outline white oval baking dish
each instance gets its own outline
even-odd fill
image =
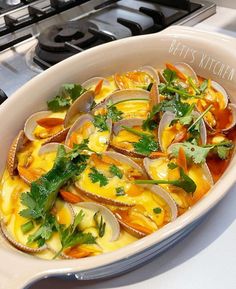
[[[25,120],[32,113],[46,108],[46,100],[55,95],[61,84],[68,82],[76,82],[80,83],[94,76],[104,76],[123,71],[134,69],[144,65],[162,66],[166,62],[172,62],[183,61],[189,63],[199,75],[215,80],[225,87],[233,102],[236,103],[236,55],[235,51],[236,45],[235,39],[217,34],[203,32],[192,28],[174,26],[159,33],[150,35],[134,37],[113,42],[94,48],[72,57],[54,66],[31,80],[11,96],[0,108],[0,120],[2,124],[0,128],[1,144],[0,170],[3,171],[9,146],[16,134],[23,126]],[[222,177],[208,194],[190,210],[155,233],[114,252],[78,260],[63,260],[45,261],[20,252],[12,247],[0,236],[0,289],[21,289],[38,279],[50,276],[76,274],[77,279],[97,279],[111,276],[122,273],[135,268],[171,246],[195,227],[205,215],[212,208],[224,197],[228,190],[235,183],[236,157],[234,157],[229,167]]]

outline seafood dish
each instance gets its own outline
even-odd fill
[[[27,120],[10,146],[5,170],[0,183],[0,201],[1,231],[5,239],[13,246],[19,250],[43,259],[76,259],[99,255],[119,249],[157,231],[188,211],[200,200],[205,197],[227,168],[233,155],[235,139],[236,108],[225,89],[212,79],[206,79],[198,75],[191,66],[183,62],[163,64],[162,68],[144,66],[131,71],[116,73],[107,77],[93,77],[81,84],[75,83],[66,83],[58,90],[58,94],[47,102],[48,110],[33,113]]]

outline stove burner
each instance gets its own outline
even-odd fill
[[[97,37],[89,31],[89,28],[97,29],[96,25],[92,25],[83,21],[72,21],[61,25],[55,25],[48,28],[41,33],[38,39],[38,44],[36,48],[36,55],[40,58],[45,61],[53,64],[58,62],[74,54],[72,47],[78,47],[78,51],[88,47],[97,41]]]
[[[0,104],[1,104],[7,99],[7,95],[5,93],[1,88],[0,91]]]

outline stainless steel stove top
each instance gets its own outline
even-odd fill
[[[216,9],[215,5],[207,1],[201,0],[197,3],[187,0],[181,0],[177,1],[169,0],[144,1],[126,0],[118,1],[110,0],[106,1],[96,0],[88,1],[66,0],[42,0],[38,1],[22,0],[0,1],[0,88],[9,96],[18,88],[43,70],[51,66],[54,62],[54,57],[51,53],[52,48],[48,46],[48,34],[45,41],[41,41],[47,30],[51,38],[51,26],[55,26],[58,30],[55,35],[57,44],[63,41],[63,45],[68,55],[78,53],[95,45],[114,40],[135,35],[157,32],[172,24],[187,25],[193,25],[215,13]],[[89,33],[92,34],[94,42],[83,44],[79,41],[81,36],[73,29],[76,23],[82,24],[82,22],[89,26]],[[43,46],[43,57],[39,59],[40,54]],[[64,30],[60,27],[66,23],[67,26]],[[68,29],[68,22],[72,27]],[[10,2],[15,5],[9,5]],[[38,45],[38,37],[40,41]],[[36,52],[40,49],[40,53]]]

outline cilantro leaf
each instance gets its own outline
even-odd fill
[[[33,244],[31,243],[37,242],[37,243],[39,247],[45,244],[45,241],[49,240],[52,236],[53,232],[57,231],[56,230],[55,224],[56,220],[54,216],[50,214],[48,214],[44,217],[44,221],[43,222],[37,231],[33,234],[29,235],[28,240],[28,244]]]
[[[196,164],[204,163],[208,154],[211,149],[211,147],[207,148],[192,144],[188,142],[186,142],[179,144],[175,144],[172,149],[172,154],[176,157],[178,156],[179,150],[181,146],[184,150],[185,154],[188,159],[192,159]]]
[[[108,184],[108,179],[94,167],[92,167],[91,169],[90,167],[91,173],[89,173],[89,178],[91,179],[92,183],[94,183],[99,182],[100,187],[105,186]]]
[[[169,162],[171,163],[167,163],[169,164],[167,165],[169,169],[173,170],[174,169],[178,167],[178,165],[172,162]]]
[[[98,216],[99,212],[96,212],[93,217],[94,221],[95,221],[96,227],[97,228],[99,237],[103,237],[105,233],[106,225],[107,224],[103,221],[103,217],[101,214],[100,219],[100,221]]]
[[[116,190],[116,196],[121,196],[125,195],[124,187],[117,187]]]
[[[53,112],[57,112],[65,109],[69,107],[71,103],[70,99],[63,97],[65,96],[58,95],[56,96],[52,99],[48,101],[47,102],[48,109]]]
[[[158,125],[156,120],[155,119],[156,115],[161,111],[161,103],[158,104],[153,106],[153,107],[146,120],[143,121],[142,128],[145,130],[154,130],[157,126]]]
[[[163,75],[168,84],[172,82],[176,79],[177,79],[177,76],[176,72],[166,68],[165,70],[164,68]]]
[[[159,145],[158,144],[155,140],[153,136],[153,135],[136,130],[130,127],[124,126],[121,127],[128,131],[141,137],[138,142],[134,142],[133,145],[134,148],[136,152],[147,156],[152,152],[156,151],[159,149]]]
[[[96,115],[95,114],[93,123],[95,127],[99,128],[99,131],[106,131],[108,130],[107,119],[106,115]]]
[[[232,148],[233,147],[229,147],[222,145],[223,146],[219,146],[215,149],[217,149],[217,153],[220,159],[221,158],[223,160],[227,159],[229,155],[229,153]]]
[[[109,109],[108,110],[107,117],[112,119],[113,122],[116,122],[122,119],[123,112],[118,110],[115,106],[111,106],[107,108]]]
[[[138,142],[134,143],[133,144],[134,148],[136,152],[145,155],[149,156],[151,152],[158,151],[159,147],[158,143],[155,141],[153,136],[142,136]]]
[[[84,217],[84,215],[83,210],[79,210],[81,211],[75,216],[73,224],[72,224],[67,227],[64,226],[66,225],[63,225],[56,223],[57,230],[58,230],[62,246],[58,253],[54,256],[54,259],[60,255],[60,254],[64,249],[72,247],[81,244],[92,244],[96,243],[96,241],[94,237],[93,237],[91,233],[84,233],[79,230],[78,226],[81,222]]]
[[[153,212],[156,214],[160,214],[162,211],[162,209],[158,207],[154,208],[153,207]]]
[[[61,94],[56,96],[48,101],[47,100],[48,109],[54,112],[57,112],[63,110],[67,108],[79,97],[87,90],[84,88],[79,84],[65,84],[62,86],[62,90]]]
[[[63,91],[64,89],[63,93],[67,96],[66,97],[71,99],[72,101],[73,102],[85,92],[86,92],[86,89],[84,88],[79,84],[68,83],[63,85]]]
[[[112,164],[109,168],[109,171],[114,175],[121,179],[123,177],[123,173],[122,172],[116,165]]]

